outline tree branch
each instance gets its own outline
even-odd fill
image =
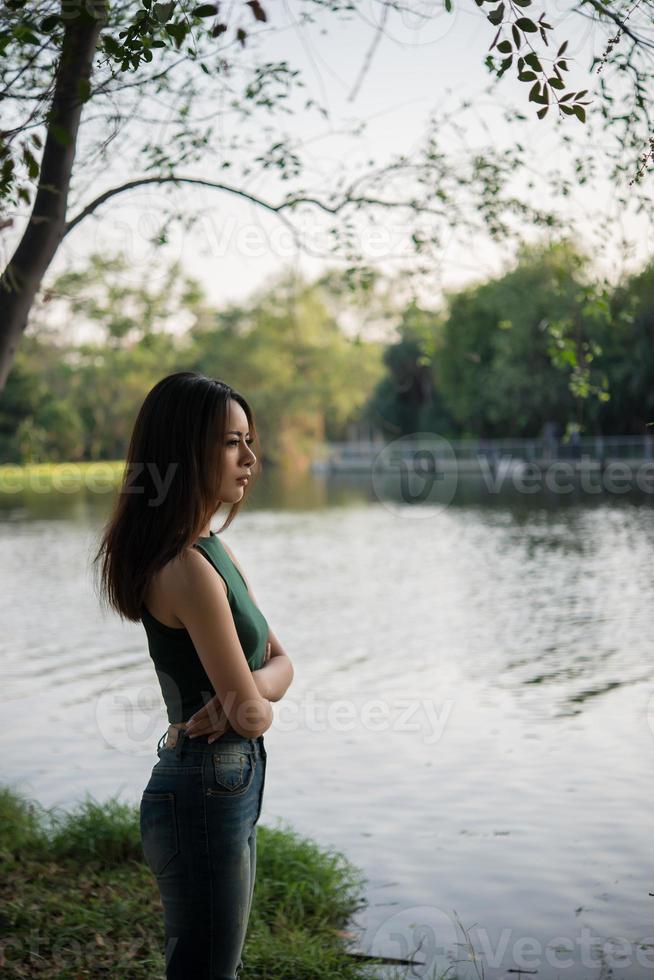
[[[583,0],[583,3],[588,3],[600,14],[605,16],[612,21],[628,36],[637,43],[646,47],[654,48],[654,43],[650,42],[638,37],[626,24],[623,19],[598,0]],[[583,13],[580,6],[578,12],[583,15]]]
[[[249,201],[281,218],[291,230],[296,231],[281,213],[300,204],[310,204],[331,215],[338,215],[347,205],[360,206],[376,206],[388,208],[410,208],[415,211],[442,216],[443,210],[420,205],[416,202],[398,201],[388,201],[372,197],[351,197],[344,195],[341,201],[331,205],[312,197],[300,195],[288,198],[277,204],[273,204],[246,191],[231,186],[201,178],[173,175],[169,176],[145,177],[134,179],[104,192],[91,202],[65,225],[64,235],[66,235],[104,203],[114,197],[135,188],[152,184],[189,184],[224,191]]]
[[[178,184],[184,183],[223,191],[243,198],[265,209],[277,214],[287,204],[277,205],[271,204],[243,190],[206,179],[171,175],[172,176],[141,177],[105,191],[91,202],[73,218],[67,222],[64,233],[66,235],[83,220],[109,199],[135,188],[152,184],[158,185],[167,183]],[[290,222],[285,222],[291,227]]]

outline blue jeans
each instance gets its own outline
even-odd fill
[[[249,740],[230,730],[210,745],[203,735],[190,739],[182,730],[162,744],[169,732],[164,733],[157,747],[158,761],[154,766],[140,803],[140,832],[145,859],[157,882],[164,912],[166,980],[236,980],[243,966],[241,956],[249,920],[256,873],[256,831],[262,805],[266,766],[266,752],[262,736]]]

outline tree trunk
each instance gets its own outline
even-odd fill
[[[90,77],[99,34],[106,17],[106,0],[80,5],[80,14],[70,17],[70,5],[63,0],[62,6],[65,28],[61,57],[57,68],[53,98],[47,124],[47,132],[36,195],[28,225],[11,260],[0,278],[0,392],[4,388],[31,309],[44,275],[57,251],[65,232],[67,204],[86,85]]]

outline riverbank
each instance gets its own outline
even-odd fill
[[[100,805],[90,795],[69,812],[43,807],[8,788],[0,787],[0,966],[4,978],[40,977],[73,980],[89,977],[128,980],[151,980],[164,977],[162,913],[156,883],[142,857],[137,807],[112,799]],[[374,964],[359,962],[349,954],[342,934],[352,914],[362,906],[363,875],[338,851],[326,851],[290,829],[271,829],[259,824],[256,883],[249,929],[243,955],[243,980],[368,980],[377,975]]]

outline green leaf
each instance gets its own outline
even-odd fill
[[[41,40],[28,29],[24,29],[20,31],[19,40],[23,43],[27,42],[36,45],[41,45]]]
[[[540,96],[540,82],[536,81],[530,90],[528,100],[531,101],[536,101]]]
[[[537,113],[538,118],[541,119],[545,116],[548,110],[549,106],[544,106],[544,107],[538,110]]]
[[[560,101],[559,106],[559,107],[563,113],[570,115],[575,113],[574,112],[573,107],[569,106],[570,105],[562,104]]]
[[[169,20],[172,14],[175,4],[174,2],[169,2],[165,3],[155,3],[153,7],[153,12],[159,23],[164,24]]]
[[[512,26],[512,33],[513,39],[516,49],[516,50],[520,48],[522,40],[522,36],[517,28],[514,23]]]
[[[452,11],[452,4],[451,0],[444,0],[444,3],[445,9],[448,13]]]
[[[505,9],[505,5],[503,1],[499,6],[492,11],[486,16],[489,22],[495,26],[502,23],[504,15]]]
[[[23,150],[23,159],[26,164],[29,177],[33,180],[38,177],[40,170],[39,165],[32,153],[26,146]]]
[[[251,9],[256,20],[264,22],[267,21],[267,16],[261,5],[258,0],[246,0],[246,5],[250,6]]]
[[[525,62],[535,71],[542,71],[542,67],[540,62],[536,54],[531,52],[525,56]]]
[[[548,78],[548,82],[551,87],[558,90],[561,90],[565,88],[565,83],[555,76],[551,76],[553,77]]]
[[[536,73],[529,71],[518,74],[518,80],[525,82],[534,81],[537,77]]]
[[[496,46],[498,51],[504,54],[508,54],[512,52],[512,46],[511,42],[507,40],[504,40]]]
[[[176,23],[172,24],[166,24],[164,29],[173,39],[178,50],[179,49],[189,29],[185,23]]]
[[[580,121],[585,122],[586,118],[585,110],[581,105],[575,104],[572,108],[575,114],[580,120]]]
[[[192,16],[199,18],[202,18],[216,16],[218,12],[218,7],[214,4],[202,4],[192,9]]]
[[[115,57],[121,57],[123,49],[111,36],[105,36],[103,40],[105,51],[109,54]]]
[[[563,42],[558,51],[556,57],[560,58],[567,48],[568,44],[567,40]]]
[[[53,14],[43,18],[39,26],[40,30],[45,33],[48,33],[54,30],[61,22],[59,15]]]
[[[533,33],[537,31],[538,29],[535,23],[531,19],[524,17],[522,17],[517,19],[515,23],[518,28],[525,32]]]

